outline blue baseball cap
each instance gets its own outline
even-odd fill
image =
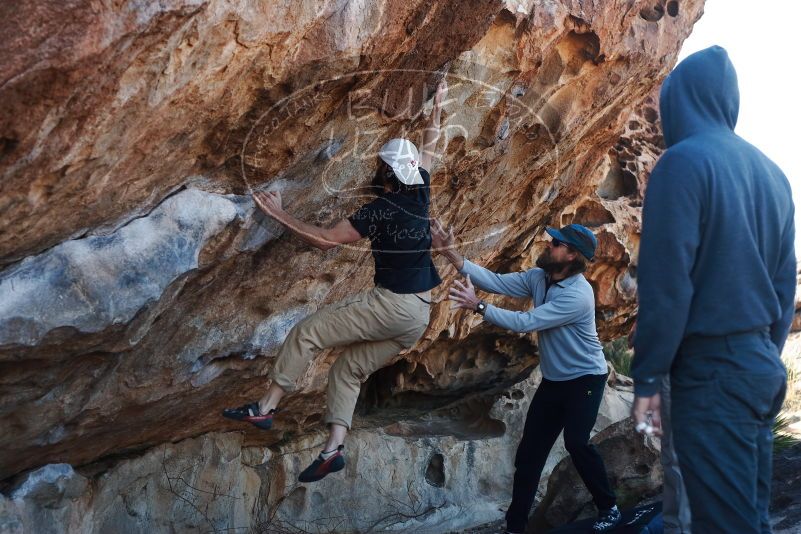
[[[574,248],[586,258],[592,262],[597,246],[597,240],[592,231],[580,224],[570,224],[560,229],[556,229],[551,227],[546,227],[546,232],[552,237],[569,245]]]

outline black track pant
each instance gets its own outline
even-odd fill
[[[609,509],[617,502],[608,480],[603,460],[594,446],[589,443],[590,433],[595,423],[606,383],[606,375],[587,375],[566,381],[551,381],[543,379],[530,405],[521,441],[516,454],[514,484],[512,501],[506,515],[507,529],[512,532],[523,532],[525,528],[544,465],[551,449],[560,432],[564,429],[565,445],[577,470],[599,509]]]

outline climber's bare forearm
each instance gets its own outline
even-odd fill
[[[440,130],[439,123],[437,120],[437,124],[429,126],[424,132],[421,156],[421,167],[422,167],[430,171],[433,162],[436,156],[436,150],[440,135]]]
[[[441,126],[441,107],[437,105],[433,109],[430,123],[424,132],[422,150],[433,157],[436,153],[436,146],[440,136]]]
[[[325,251],[340,245],[352,243],[362,239],[361,235],[348,219],[343,219],[330,228],[324,228],[303,222],[281,209],[271,211],[270,215],[292,232],[296,236],[310,245]]]
[[[436,150],[440,135],[442,100],[447,89],[447,85],[444,80],[438,86],[434,101],[430,122],[427,128],[424,130],[421,148],[421,167],[430,171],[433,161],[436,156]]]
[[[327,239],[327,230],[314,225],[303,222],[285,211],[282,210],[271,214],[274,218],[288,229],[297,237],[308,244],[322,250],[327,250],[336,246],[339,243],[334,243]]]
[[[430,224],[430,230],[432,238],[432,249],[442,255],[459,271],[463,268],[464,262],[464,257],[460,254],[456,248],[456,242],[453,227],[446,228],[438,218],[432,218]]]

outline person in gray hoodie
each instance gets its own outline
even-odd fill
[[[660,432],[660,383],[666,374],[671,378],[673,438],[688,494],[694,532],[750,534],[771,532],[768,513],[772,458],[772,424],[785,396],[786,373],[779,356],[792,322],[796,281],[796,262],[794,250],[794,209],[789,182],[776,164],[734,132],[739,106],[739,93],[735,70],[724,49],[715,46],[689,56],[666,78],[660,93],[660,110],[666,149],[652,172],[645,197],[638,269],[639,310],[632,372],[635,384],[634,417],[640,430]]]

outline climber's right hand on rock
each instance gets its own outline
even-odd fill
[[[257,192],[252,195],[256,204],[264,213],[273,217],[277,218],[283,210],[282,207],[282,199],[279,191],[272,191],[268,192]]]
[[[438,84],[434,98],[434,106],[437,110],[441,109],[442,101],[448,91],[448,87],[446,78],[443,78]]]

